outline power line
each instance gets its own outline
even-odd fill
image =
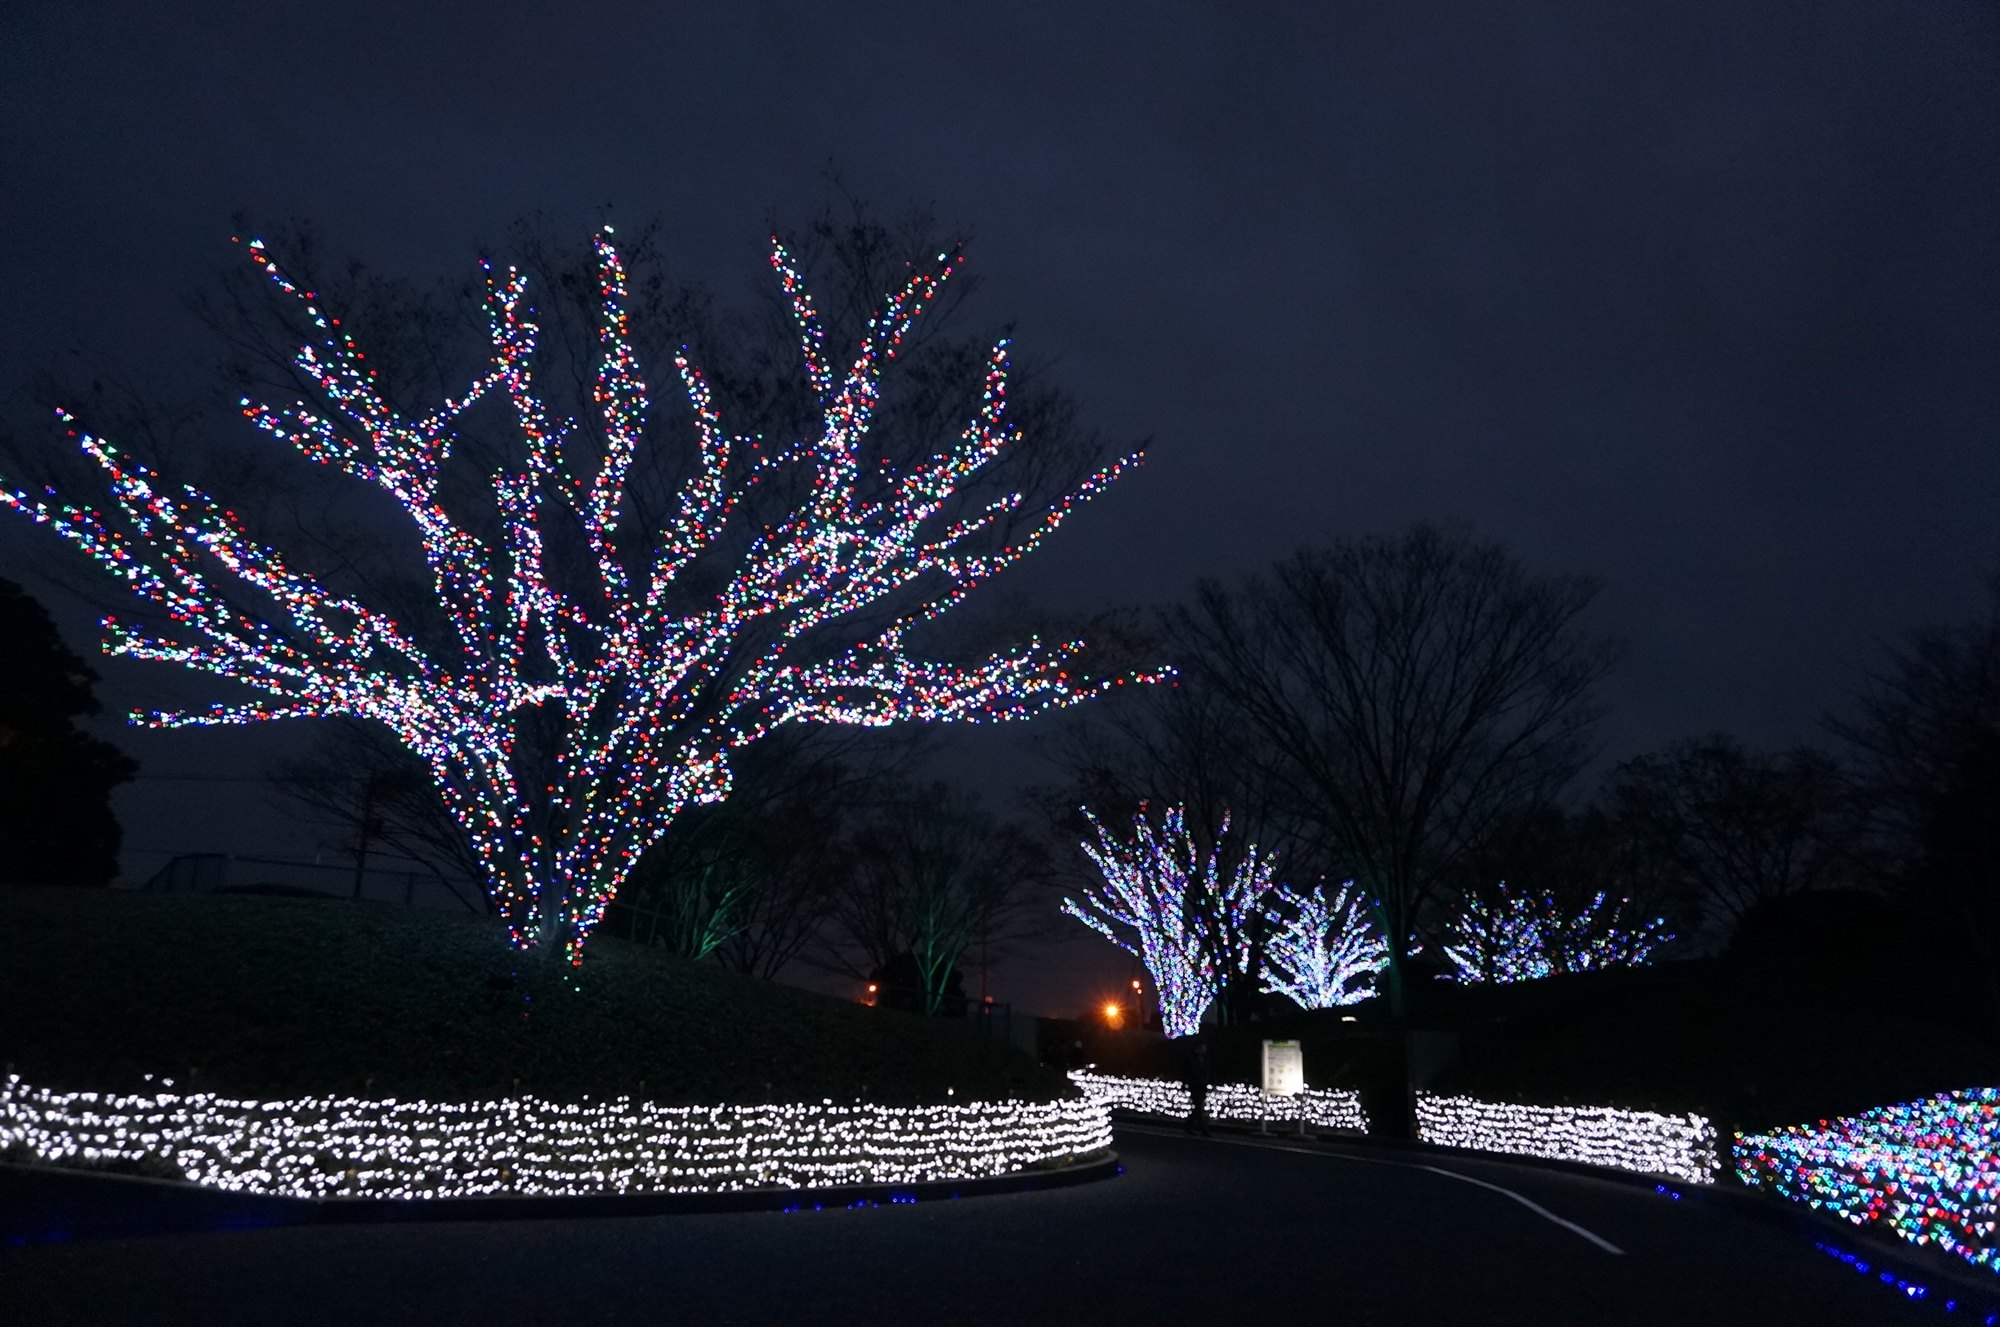
[[[263,776],[225,776],[177,773],[151,773],[141,772],[134,777],[139,780],[219,782],[267,782]]]
[[[272,776],[230,776],[181,773],[157,773],[141,772],[134,777],[139,780],[190,781],[233,783],[342,783],[363,782],[377,775],[320,775],[276,778]]]

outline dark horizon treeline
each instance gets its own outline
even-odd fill
[[[1126,644],[1158,651],[1182,668],[1177,685],[1153,695],[1121,697],[1074,719],[1052,747],[1072,779],[1049,804],[1088,802],[1102,816],[1180,802],[1205,847],[1230,815],[1225,857],[1255,842],[1284,854],[1281,879],[1356,879],[1373,896],[1382,930],[1405,941],[1386,994],[1401,1007],[1400,983],[1440,976],[1439,945],[1465,904],[1526,890],[1546,894],[1575,911],[1601,893],[1668,921],[1676,937],[1657,958],[1744,956],[1747,961],[1851,965],[1855,988],[1898,980],[1886,975],[1902,963],[1962,1020],[2000,1032],[2000,598],[1975,622],[1922,628],[1885,653],[1849,705],[1824,719],[1825,743],[1761,752],[1720,731],[1691,737],[1617,763],[1587,786],[1601,710],[1592,691],[1620,651],[1580,625],[1593,582],[1532,576],[1503,548],[1460,529],[1420,524],[1398,535],[1331,542],[1229,585],[1204,582],[1189,605],[1126,620]],[[1249,990],[1223,1002],[1224,1016],[1260,1005]]]
[[[812,729],[783,732],[743,751],[728,801],[690,808],[642,861],[605,921],[606,932],[767,978],[804,962],[877,986],[885,1001],[939,1014],[964,1008],[970,968],[1060,926],[1055,900],[1083,868],[1081,806],[1115,826],[1144,805],[1182,804],[1199,843],[1278,850],[1284,880],[1357,880],[1391,943],[1390,1000],[1437,973],[1441,940],[1466,902],[1532,889],[1577,908],[1601,892],[1668,919],[1678,938],[1664,956],[1716,954],[1747,937],[1871,933],[1914,963],[1962,974],[1983,1020],[2000,1026],[2000,612],[1915,633],[1882,661],[1854,703],[1828,719],[1824,745],[1761,753],[1724,734],[1698,735],[1621,763],[1588,788],[1603,711],[1595,690],[1619,652],[1585,627],[1593,580],[1532,575],[1503,547],[1461,529],[1420,524],[1398,534],[1334,540],[1231,583],[1205,582],[1183,603],[1067,625],[1025,608],[936,628],[939,653],[969,657],[1025,626],[1092,642],[1080,666],[1100,676],[1172,665],[1172,684],[1126,688],[1030,729],[1053,777],[1010,815],[925,776],[926,736]],[[259,303],[261,280],[239,266],[196,304],[226,361],[229,392],[165,407],[124,382],[47,380],[36,393],[228,497],[261,528],[279,529],[332,584],[366,587],[421,639],[451,650],[404,532],[300,458],[267,455],[234,406],[241,391],[292,393],[296,337]],[[669,272],[653,226],[628,237],[633,335],[646,364],[691,346],[735,426],[781,438],[809,426],[817,405],[798,379],[796,335],[782,300],[728,301]],[[337,832],[354,855],[391,851],[476,883],[483,875],[418,762],[379,730],[324,723],[271,778],[290,809]],[[460,281],[423,286],[334,260],[302,225],[273,240],[369,345],[384,390],[397,400],[430,402],[460,380],[480,323],[477,292]],[[833,342],[851,341],[907,264],[955,249],[959,239],[920,210],[886,223],[845,193],[788,239],[826,301],[820,312]],[[883,458],[922,456],[977,410],[995,326],[976,324],[960,277],[909,345],[873,419]],[[989,479],[995,495],[1065,493],[1115,450],[1040,364],[1018,365],[1008,407],[1025,440]],[[574,371],[593,343],[594,279],[577,256],[529,222],[512,232],[516,257],[535,277],[552,368]],[[101,761],[86,778],[21,764],[11,777],[37,793],[67,785],[93,829],[75,839],[76,881],[101,882],[116,850],[107,789],[130,771]],[[663,439],[629,485],[637,527],[667,522],[685,451]],[[0,430],[0,450],[18,478],[77,483],[75,454],[26,428]],[[460,442],[465,476],[505,449],[507,430],[482,423]],[[51,578],[87,603],[110,593],[95,571],[60,560]],[[0,844],[0,858],[29,861],[36,814]],[[691,427],[686,406],[663,404],[655,426],[677,438]],[[1235,1016],[1259,1006],[1255,990],[1232,989],[1221,1002]],[[997,538],[1013,537],[1018,506],[999,501]],[[87,684],[41,714],[89,703]]]
[[[1983,1002],[1977,1020],[2000,1025],[2000,611],[1967,625],[1924,629],[1887,655],[1847,712],[1827,719],[1828,744],[1758,752],[1723,732],[1691,737],[1613,765],[1587,787],[1601,709],[1592,690],[1619,652],[1578,625],[1595,586],[1585,580],[1536,580],[1501,547],[1460,530],[1420,525],[1398,536],[1336,542],[1234,586],[1204,585],[1196,602],[1091,623],[1100,672],[1166,660],[1180,671],[1173,684],[1119,694],[1049,719],[1033,741],[1058,777],[1028,794],[1024,815],[1000,816],[964,791],[924,778],[926,735],[792,729],[749,749],[727,802],[691,809],[637,869],[604,923],[607,933],[770,979],[796,962],[879,986],[878,1001],[932,1014],[965,1012],[969,971],[1061,926],[1057,898],[1089,866],[1080,853],[1085,805],[1114,826],[1144,805],[1184,804],[1197,841],[1236,854],[1251,842],[1279,851],[1281,880],[1358,879],[1377,894],[1402,887],[1411,981],[1439,976],[1439,941],[1464,902],[1530,888],[1577,909],[1601,893],[1668,921],[1676,937],[1659,958],[1715,956],[1737,945],[1881,944],[1961,979],[1954,988]],[[300,809],[356,835],[355,762],[393,766],[402,753],[352,728],[328,732],[314,758],[283,773]],[[449,871],[460,841],[417,771],[402,772],[410,797],[375,799],[377,841]],[[1328,598],[1342,576],[1397,590],[1363,632]],[[1260,728],[1230,667],[1267,672],[1266,722],[1322,729],[1322,746]],[[1239,986],[1222,999],[1224,1017],[1241,1017],[1275,1000]],[[1396,693],[1365,713],[1327,714],[1372,684]],[[1324,654],[1338,641],[1352,655],[1344,692]],[[1289,656],[1257,633],[1289,634]],[[1434,675],[1395,679],[1426,660]]]
[[[1281,853],[1281,880],[1358,879],[1377,897],[1402,887],[1411,980],[1438,976],[1437,945],[1460,905],[1527,888],[1575,907],[1602,893],[1669,921],[1676,937],[1662,959],[1822,944],[1913,965],[1986,1026],[2000,1029],[2000,601],[1973,622],[1920,629],[1888,652],[1847,708],[1825,719],[1826,745],[1757,752],[1724,732],[1696,736],[1617,763],[1584,788],[1601,710],[1591,692],[1618,652],[1576,625],[1594,587],[1584,580],[1536,581],[1497,544],[1422,524],[1396,537],[1337,542],[1233,586],[1205,584],[1194,602],[1093,623],[1101,672],[1149,659],[1179,669],[1172,684],[1115,695],[1049,720],[1035,742],[1060,778],[1031,792],[1026,816],[999,816],[966,791],[923,777],[929,736],[824,728],[791,729],[748,749],[729,800],[690,809],[636,870],[604,922],[607,933],[768,979],[798,962],[879,987],[879,1002],[935,1015],[966,1012],[968,971],[1054,930],[1060,888],[1084,870],[1082,806],[1114,825],[1146,805],[1185,804],[1196,841],[1238,854],[1250,842]],[[364,725],[327,722],[307,754],[269,772],[290,809],[342,835],[347,852],[389,852],[474,883],[478,867],[416,761]],[[108,792],[132,770],[106,746],[77,780],[1,740],[13,785],[76,804],[36,823],[72,826],[62,871],[16,827],[0,855],[8,879],[109,883],[118,840]],[[1358,633],[1333,581],[1424,580]],[[52,685],[84,688],[62,705],[85,713],[91,676],[47,626]],[[1268,1007],[1270,999],[1239,987],[1220,1002],[1225,1018]],[[1387,678],[1392,701],[1415,702],[1425,713],[1351,704]],[[1324,657],[1334,642],[1349,647],[1351,677]],[[1435,675],[1397,680],[1397,668],[1427,662]]]
[[[741,753],[728,799],[685,809],[668,835],[645,853],[608,909],[599,932],[763,979],[775,979],[795,964],[851,979],[858,993],[872,986],[876,1003],[937,1016],[968,1013],[967,963],[1005,956],[1019,941],[1045,932],[1051,855],[1041,835],[986,808],[977,795],[923,775],[930,744],[924,734],[805,726],[781,731]],[[337,836],[340,850],[353,856],[364,842],[477,888],[480,868],[420,766],[405,750],[363,725],[336,720],[307,754],[271,771],[273,790],[293,811]]]

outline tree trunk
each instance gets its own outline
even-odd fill
[[[353,885],[353,898],[358,902],[363,896],[363,888],[372,827],[375,777],[371,774],[363,777],[362,782],[359,824],[359,836]]]
[[[1388,944],[1387,974],[1391,1049],[1370,1105],[1370,1129],[1390,1138],[1415,1140],[1414,1090],[1411,1079],[1408,1046],[1411,1018],[1412,992],[1408,967],[1412,935],[1407,912],[1400,906],[1392,908],[1385,901],[1392,897],[1400,900],[1407,895],[1392,892],[1392,887],[1376,891],[1377,916]]]
[[[1409,995],[1405,955],[1400,952],[1401,944],[1392,942],[1388,957],[1387,978],[1389,1004],[1391,1020],[1399,1031],[1407,1027],[1409,1020]]]

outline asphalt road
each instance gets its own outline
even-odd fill
[[[1573,1324],[1884,1324],[1948,1320],[1938,1302],[1912,1303],[1817,1251],[1809,1240],[1742,1214],[1598,1179],[1480,1159],[1311,1154],[1123,1129],[1117,1144],[1128,1171],[1120,1179],[1065,1190],[822,1212],[283,1228],[51,1244],[0,1251],[0,1324],[122,1324],[399,1324],[563,1327],[603,1323],[1134,1324]]]

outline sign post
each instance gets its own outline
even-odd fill
[[[1305,1091],[1302,1048],[1297,1040],[1267,1040],[1263,1040],[1263,1090],[1267,1097],[1278,1096],[1295,1096]],[[1268,1119],[1260,1122],[1260,1132],[1268,1132]],[[1304,1119],[1301,1113],[1300,1128],[1303,1133]]]

